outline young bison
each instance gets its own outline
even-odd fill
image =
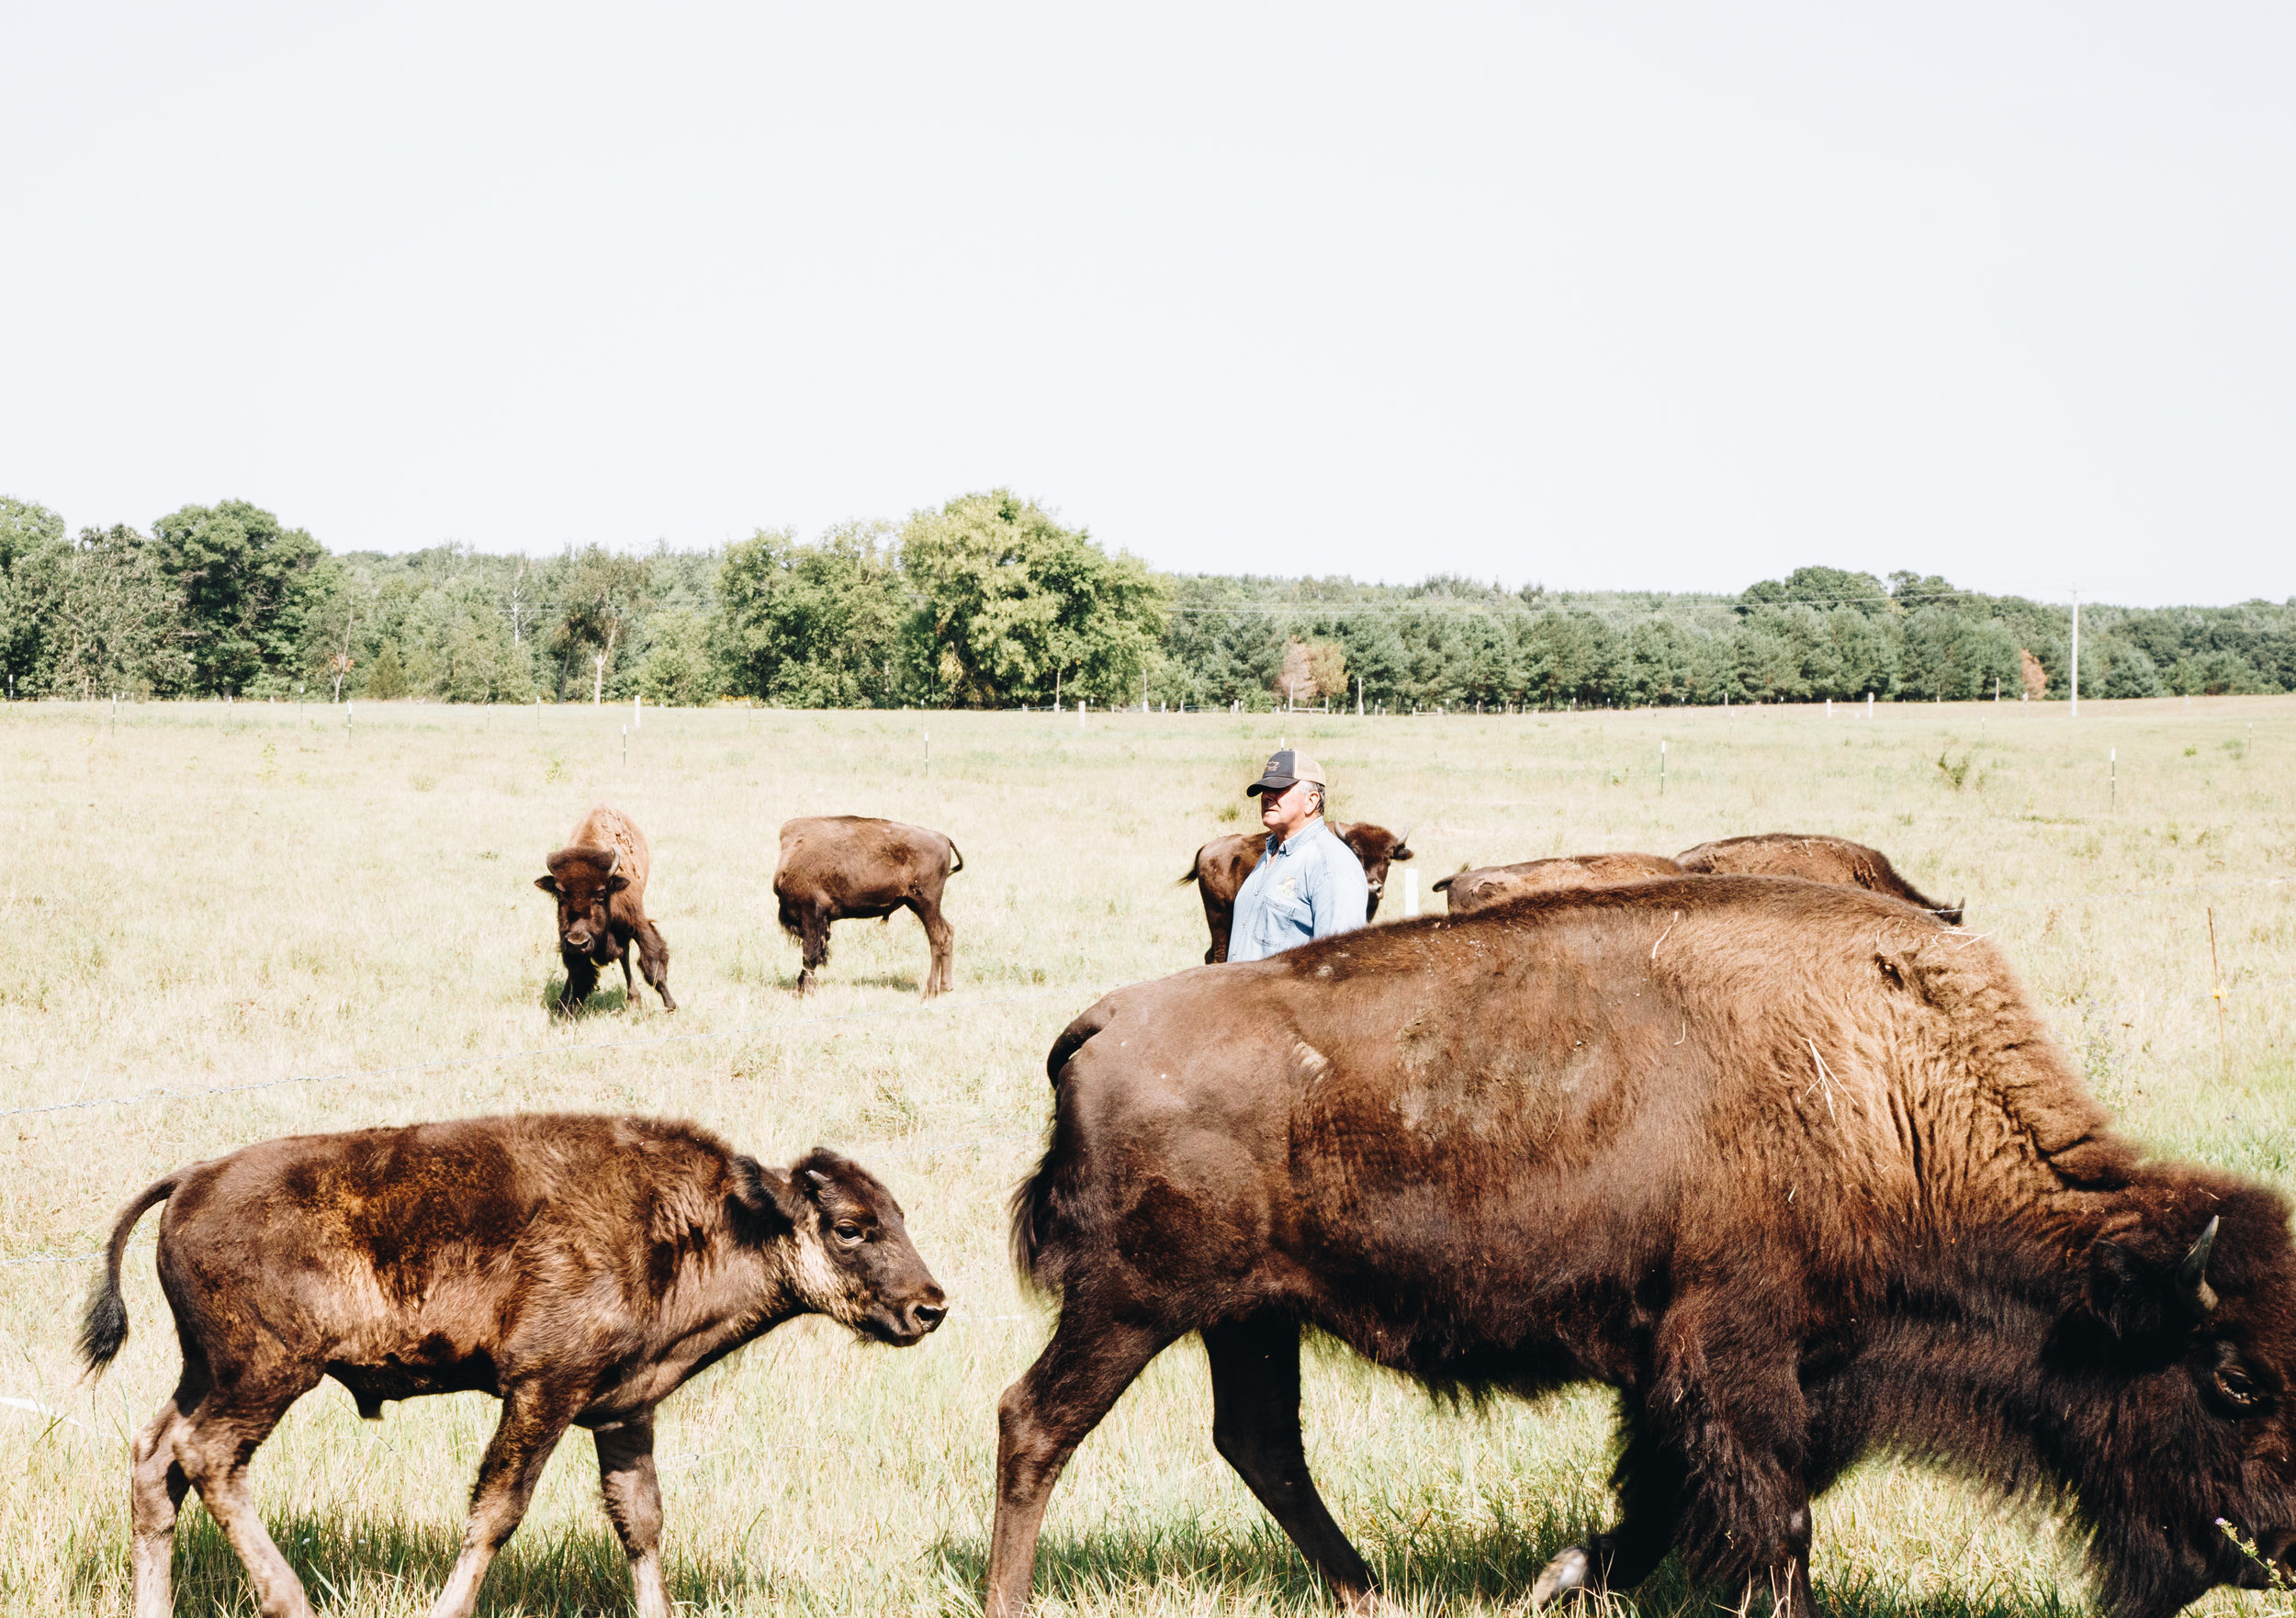
[[[1811,834],[1769,833],[1705,842],[1674,856],[1682,870],[1695,874],[1784,876],[1837,885],[1859,887],[1896,897],[1938,916],[1946,925],[1958,927],[1964,919],[1964,905],[1945,905],[1923,894],[1902,877],[1881,851],[1840,837]]]
[[[650,869],[649,849],[635,823],[619,811],[602,804],[594,807],[576,829],[569,845],[546,858],[547,872],[534,884],[557,898],[560,947],[568,978],[558,1002],[560,1012],[572,1013],[596,987],[599,968],[619,961],[625,972],[626,1001],[635,1003],[629,957],[630,945],[635,940],[644,978],[659,994],[666,1011],[677,1010],[667,982],[669,946],[645,912],[644,897]]]
[[[164,1199],[156,1264],[184,1354],[180,1384],[132,1443],[132,1584],[137,1618],[168,1618],[173,1532],[184,1492],[195,1487],[244,1565],[265,1618],[310,1618],[305,1591],[254,1512],[246,1470],[253,1453],[294,1400],[329,1376],[344,1385],[368,1420],[388,1400],[477,1388],[500,1398],[502,1416],[481,1463],[462,1550],[432,1618],[468,1618],[490,1563],[518,1525],[546,1460],[569,1424],[594,1433],[605,1507],[631,1562],[640,1618],[669,1618],[658,1548],[661,1508],[652,1454],[654,1409],[698,1371],[788,1319],[816,1312],[895,1346],[918,1343],[945,1315],[944,1296],[906,1237],[901,1208],[879,1181],[840,1155],[818,1148],[782,1175],[689,1123],[628,1118],[523,1115],[276,1140],[180,1170],[148,1187],[118,1215],[83,1329],[81,1353],[98,1373],[117,1355],[128,1331],[119,1281],[122,1251],[142,1212]]]
[[[962,854],[946,834],[910,825],[861,815],[801,817],[782,824],[773,884],[782,928],[801,943],[803,954],[797,993],[807,994],[828,954],[828,927],[835,919],[885,917],[905,907],[916,913],[928,936],[931,956],[922,996],[928,1000],[952,987],[953,928],[941,914],[940,902],[946,878],[963,869]]]

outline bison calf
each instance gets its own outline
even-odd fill
[[[1264,855],[1267,833],[1229,834],[1200,846],[1187,872],[1177,880],[1181,885],[1197,882],[1211,941],[1203,959],[1208,965],[1227,961],[1235,900],[1242,886]],[[1363,867],[1368,889],[1366,923],[1375,918],[1390,864],[1415,857],[1407,844],[1409,829],[1400,836],[1370,822],[1343,826],[1334,822],[1329,827],[1356,854]]]
[[[631,1562],[641,1618],[669,1618],[657,1546],[661,1511],[652,1452],[654,1407],[694,1374],[792,1317],[817,1312],[895,1346],[917,1343],[945,1314],[943,1295],[907,1238],[900,1208],[880,1182],[844,1157],[818,1148],[783,1175],[691,1124],[630,1118],[528,1115],[276,1140],[178,1171],[145,1189],[118,1218],[82,1331],[82,1354],[96,1372],[116,1357],[128,1330],[119,1281],[122,1251],[143,1211],[164,1200],[156,1265],[183,1349],[180,1383],[132,1444],[133,1586],[137,1618],[170,1614],[172,1536],[183,1494],[195,1487],[242,1562],[265,1618],[309,1618],[305,1591],[254,1512],[246,1470],[253,1453],[296,1398],[332,1376],[372,1420],[387,1400],[476,1388],[500,1397],[502,1416],[482,1461],[460,1555],[433,1618],[467,1618],[490,1561],[519,1523],[546,1459],[569,1424],[593,1431],[606,1509]]]
[[[1944,906],[1919,893],[1896,871],[1885,854],[1838,837],[1772,832],[1702,843],[1674,857],[1682,870],[1694,874],[1784,876],[1843,886],[1856,886],[1898,898],[1936,916],[1949,927],[1962,924],[1964,905]]]
[[[626,815],[602,804],[594,807],[575,830],[569,845],[546,858],[547,871],[534,885],[556,897],[562,961],[568,975],[558,1004],[564,1013],[578,1008],[596,986],[599,968],[619,960],[625,974],[625,997],[635,996],[628,953],[635,941],[645,978],[659,994],[666,1011],[677,1008],[667,983],[669,946],[645,912],[644,894],[650,870],[650,854],[643,835]]]
[[[1661,856],[1631,852],[1565,856],[1493,867],[1464,869],[1433,884],[1433,891],[1446,893],[1449,914],[1469,915],[1527,894],[1598,889],[1684,874],[1678,862]]]
[[[781,927],[801,943],[803,953],[797,993],[809,992],[816,971],[828,958],[828,926],[840,918],[885,918],[904,907],[916,913],[927,934],[932,954],[922,996],[929,999],[952,987],[953,928],[941,914],[940,900],[946,878],[964,869],[961,853],[947,835],[915,826],[868,817],[842,815],[795,818],[780,829],[780,851],[773,880]]]

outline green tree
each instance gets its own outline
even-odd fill
[[[732,691],[765,702],[801,708],[894,706],[905,696],[903,636],[910,610],[889,524],[855,522],[831,529],[816,545],[799,545],[791,532],[760,530],[752,538],[728,546],[717,572],[715,639]]]
[[[653,600],[652,567],[644,557],[621,555],[594,545],[563,557],[557,613],[546,640],[549,651],[558,660],[557,699],[563,702],[568,681],[579,665],[591,675],[593,704],[602,700],[609,668],[629,639],[636,621]]]
[[[660,705],[693,706],[709,702],[716,693],[715,665],[711,654],[709,621],[703,613],[690,608],[658,609],[646,624],[647,645],[637,669],[636,687],[646,698]]]
[[[47,601],[53,589],[53,579],[66,549],[64,519],[42,506],[0,495],[0,689],[26,696],[35,695],[35,674],[41,662]]]
[[[151,539],[158,567],[182,592],[188,633],[189,689],[208,695],[231,691],[257,696],[291,682],[296,671],[314,573],[324,553],[310,534],[300,529],[283,529],[275,515],[241,500],[226,500],[213,507],[186,506],[156,521]]]
[[[183,632],[180,592],[161,570],[144,536],[121,524],[107,530],[86,529],[61,557],[43,605],[45,650],[39,684],[46,692],[85,700],[116,691],[143,694],[185,683],[191,671]]]
[[[1069,694],[1118,703],[1137,694],[1142,673],[1166,625],[1168,588],[1134,556],[1106,554],[1083,530],[1065,530],[1038,505],[1000,489],[965,496],[912,516],[902,534],[902,556],[908,581],[925,599],[911,622],[911,658],[941,704],[980,707],[1064,700]]]

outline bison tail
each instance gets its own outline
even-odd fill
[[[953,862],[951,866],[948,874],[955,874],[965,868],[961,851],[954,843],[952,837],[948,840]]]
[[[1177,879],[1177,885],[1186,885],[1197,882],[1199,877],[1203,848],[1201,846],[1191,860],[1191,864],[1187,872]]]
[[[1053,1183],[1056,1172],[1054,1152],[1049,1149],[1034,1173],[1016,1189],[1011,1201],[1010,1247],[1014,1264],[1025,1289],[1041,1293],[1050,1289],[1052,1278],[1040,1273],[1053,1215]]]
[[[120,1272],[124,1251],[136,1223],[150,1208],[168,1198],[176,1187],[180,1175],[171,1175],[152,1184],[121,1211],[115,1222],[105,1253],[105,1267],[90,1295],[79,1336],[79,1351],[91,1374],[100,1374],[117,1355],[128,1333],[128,1316],[120,1287]]]

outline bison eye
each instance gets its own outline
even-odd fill
[[[833,1228],[838,1239],[850,1245],[860,1244],[865,1233],[858,1223],[850,1219],[840,1219]]]
[[[2264,1393],[2240,1366],[2234,1365],[2221,1368],[2215,1373],[2214,1383],[2216,1391],[2224,1401],[2235,1409],[2245,1410],[2251,1409],[2262,1402]]]

